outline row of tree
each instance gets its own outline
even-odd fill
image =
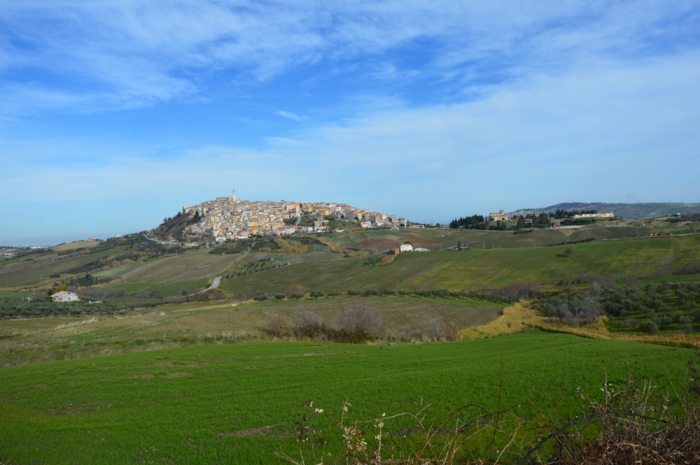
[[[501,221],[489,222],[488,218],[481,215],[475,215],[453,219],[448,226],[452,229],[458,229],[497,230],[520,230],[528,227],[541,228],[551,226],[550,214],[542,213],[538,215],[530,214],[518,216],[516,223],[513,225],[505,221]]]

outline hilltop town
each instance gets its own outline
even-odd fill
[[[193,206],[184,206],[181,214],[191,217],[190,223],[184,229],[184,236],[193,236],[212,235],[217,242],[246,239],[253,236],[266,235],[287,236],[297,233],[318,233],[329,232],[338,224],[353,224],[368,229],[395,229],[408,227],[409,221],[405,218],[358,208],[342,203],[277,201],[259,201],[239,200],[234,189],[230,197],[222,197]]]

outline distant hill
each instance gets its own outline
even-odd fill
[[[595,210],[599,212],[606,212],[613,211],[615,215],[629,219],[644,219],[655,218],[672,215],[678,213],[700,213],[700,203],[606,203],[594,202],[590,203],[572,202],[567,203],[562,203],[542,208],[527,208],[508,213],[511,215],[520,215],[546,213],[552,213],[558,210]]]

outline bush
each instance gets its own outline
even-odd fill
[[[289,322],[286,316],[282,315],[278,313],[274,312],[275,313],[267,313],[267,320],[268,328],[274,337],[283,337],[289,334]]]
[[[351,289],[347,291],[348,295],[352,296],[356,296],[361,294],[362,292],[358,290],[354,289]]]
[[[341,295],[341,292],[337,290],[333,290],[326,294],[330,297],[336,297]]]
[[[313,298],[316,299],[319,297],[323,297],[324,295],[325,294],[321,291],[312,291],[308,294]]]
[[[302,298],[306,295],[303,293],[292,293],[290,297],[297,300]]]
[[[391,296],[396,295],[396,291],[393,289],[383,289],[381,292],[382,295]]]
[[[654,321],[644,321],[640,326],[640,330],[644,332],[646,332],[652,335],[657,334],[659,330],[658,326],[657,325]]]
[[[283,294],[277,294],[276,296],[275,294],[275,299],[280,300],[280,301],[284,299],[286,296]]]
[[[441,318],[435,318],[429,322],[429,330],[433,338],[438,339],[444,339],[450,341],[456,340],[460,338],[459,328],[457,325],[451,322],[446,322]]]
[[[261,301],[267,300],[267,296],[265,295],[258,295],[254,297],[254,301],[255,300],[260,302]]]
[[[298,338],[310,337],[311,338],[316,338],[325,334],[325,325],[323,319],[318,315],[312,312],[306,311],[299,311],[293,313],[290,319],[290,328],[293,334]]]
[[[382,320],[378,313],[369,307],[363,306],[353,306],[346,310],[339,316],[337,321],[340,330],[360,337],[370,338],[371,337],[379,337],[383,331],[384,327]]]

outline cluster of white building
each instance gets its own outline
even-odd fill
[[[355,208],[346,204],[279,201],[258,201],[238,200],[234,189],[230,197],[222,197],[193,206],[183,206],[183,214],[199,215],[200,221],[186,227],[185,233],[195,235],[212,234],[219,243],[228,240],[248,239],[253,236],[264,235],[286,236],[298,233],[328,232],[328,217],[352,221],[359,220],[363,228],[399,228],[408,226],[408,219]],[[314,219],[314,226],[301,226],[299,219],[305,215]]]

